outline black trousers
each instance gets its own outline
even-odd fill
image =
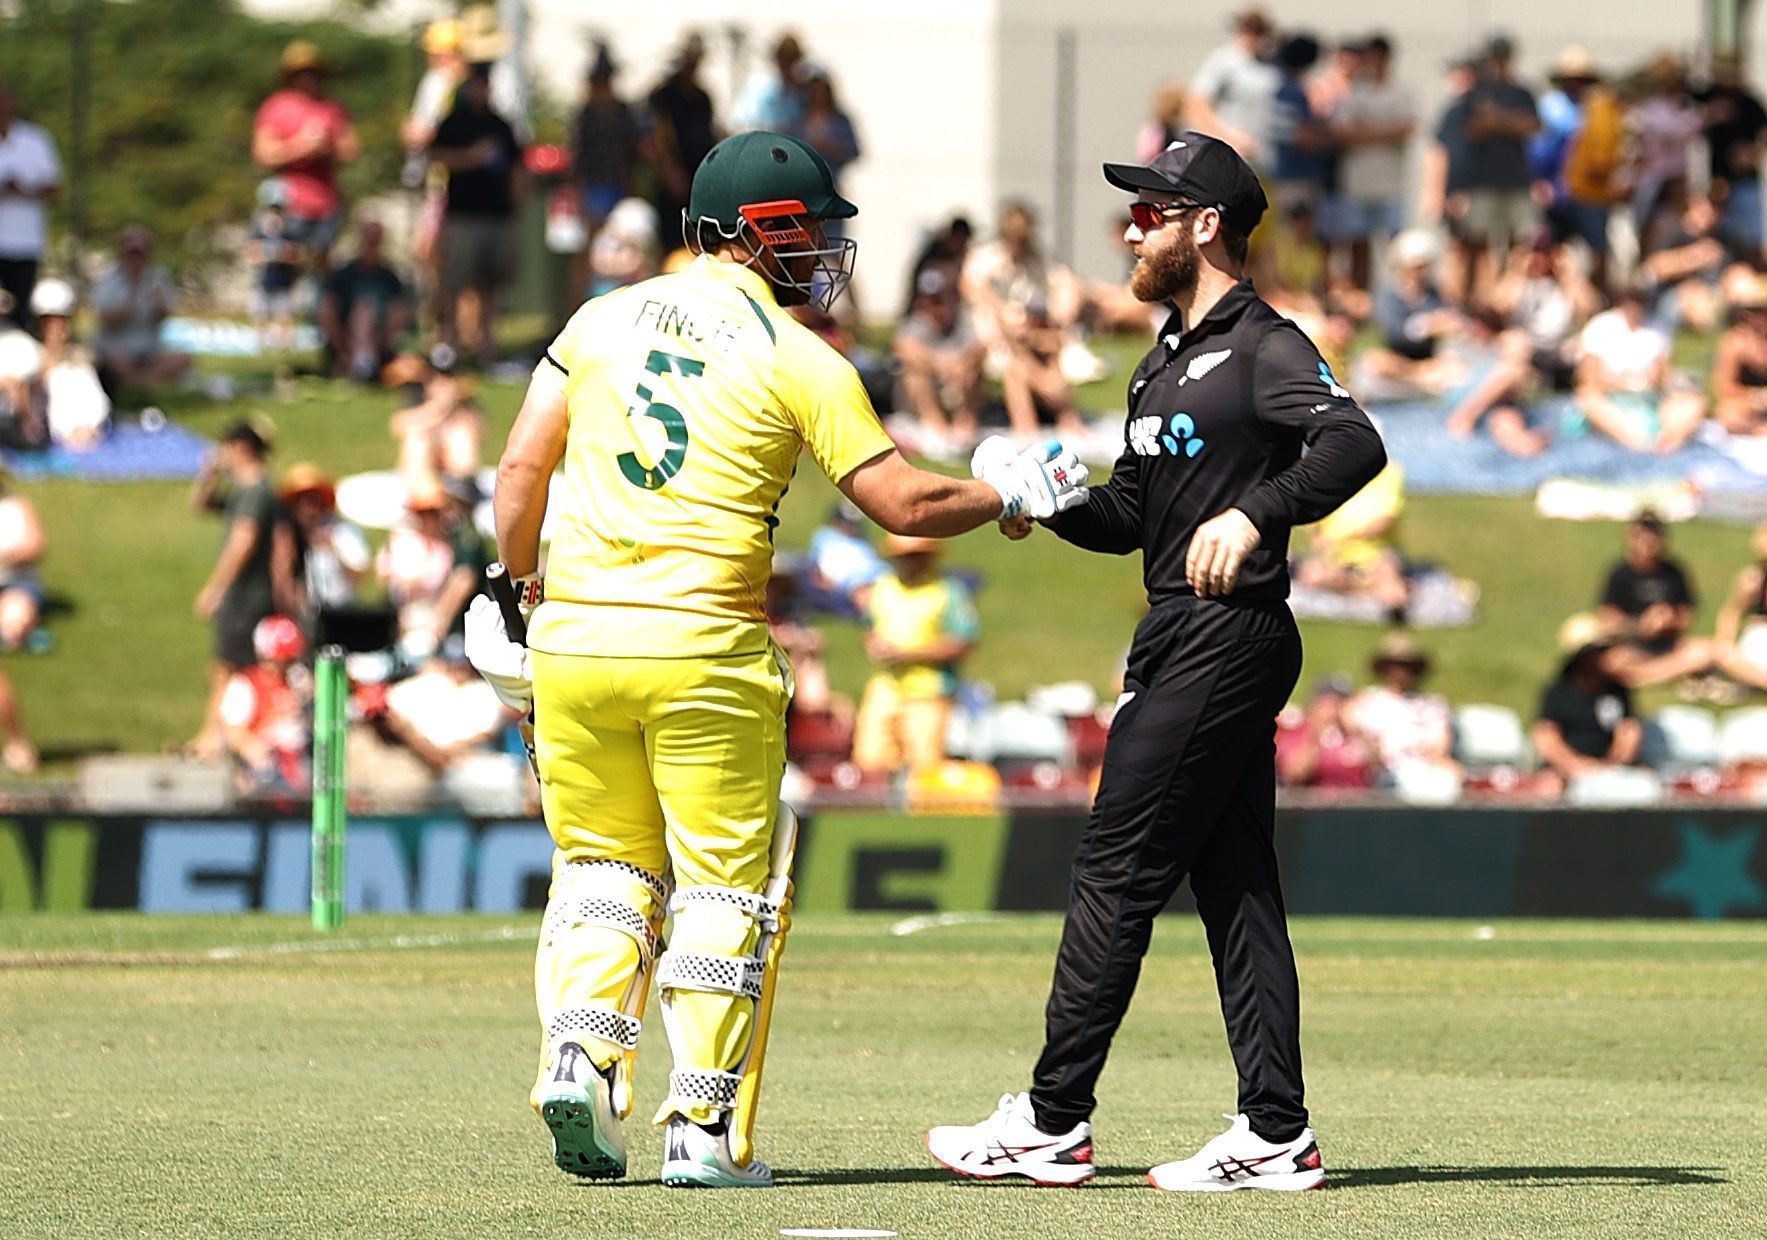
[[[9,317],[22,329],[29,331],[34,329],[34,316],[31,311],[30,302],[37,279],[39,260],[32,258],[12,258],[0,257],[0,288],[12,296],[14,306]]]
[[[1299,993],[1274,850],[1274,720],[1296,684],[1302,659],[1299,635],[1286,603],[1221,601],[1182,597],[1157,603],[1137,629],[1124,679],[1127,696],[1110,728],[1098,796],[1074,862],[1070,901],[1046,1014],[1046,1040],[1030,1093],[1039,1128],[1061,1133],[1090,1116],[1110,1043],[1128,1008],[1156,918],[1188,873],[1208,941],[1239,1084],[1238,1105],[1257,1134],[1273,1142],[1292,1139],[1307,1125],[1299,1044]]]

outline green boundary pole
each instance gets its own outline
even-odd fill
[[[320,651],[315,667],[314,738],[312,764],[311,901],[313,927],[319,931],[340,928],[344,919],[344,877],[346,825],[345,730],[348,696],[343,650],[333,645]]]

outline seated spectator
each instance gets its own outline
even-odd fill
[[[1051,421],[1065,434],[1084,430],[1062,363],[1080,310],[1080,287],[1071,272],[1046,262],[1035,240],[1035,219],[1027,205],[1013,203],[1003,210],[999,238],[971,251],[965,263],[961,288],[980,338],[988,351],[988,367],[1001,378],[1008,419],[1015,434],[1033,437],[1045,421]]]
[[[1361,374],[1374,381],[1373,387],[1394,389],[1394,395],[1441,395],[1465,376],[1463,364],[1443,352],[1440,346],[1463,326],[1462,316],[1447,305],[1435,284],[1432,273],[1438,245],[1430,234],[1415,229],[1399,234],[1387,249],[1390,278],[1375,296],[1372,309],[1374,323],[1381,335],[1381,344],[1365,352],[1360,360]]]
[[[279,177],[262,181],[257,192],[257,208],[245,256],[253,269],[252,315],[266,349],[286,350],[292,347],[294,334],[294,292],[304,259],[303,248],[295,238],[295,226],[287,214],[287,187]]]
[[[809,546],[802,597],[808,608],[849,619],[859,619],[863,595],[887,570],[885,563],[866,535],[866,519],[856,505],[843,498],[832,507],[826,521],[813,532]]]
[[[38,341],[7,317],[14,308],[11,294],[0,288],[0,446],[16,450],[39,450],[49,445],[48,429],[36,391],[36,382],[42,363],[42,350]]]
[[[985,350],[948,274],[931,267],[920,276],[913,306],[898,330],[892,350],[898,366],[899,403],[915,415],[926,438],[929,454],[941,459],[966,454],[978,436]]]
[[[505,780],[514,788],[514,770],[499,775],[511,757],[492,748],[511,717],[494,692],[466,659],[462,642],[450,639],[416,674],[394,684],[387,690],[382,725],[389,736],[416,757],[456,800],[471,794],[466,786],[482,782],[490,766],[490,780]]]
[[[289,519],[278,524],[276,555],[288,563],[275,579],[293,584],[293,597],[280,601],[287,614],[300,618],[309,632],[314,630],[321,612],[352,606],[373,559],[363,531],[337,515],[335,483],[315,465],[301,461],[287,471],[278,497]]]
[[[1393,618],[1402,622],[1410,595],[1401,557],[1395,543],[1396,526],[1404,508],[1403,468],[1392,459],[1375,478],[1332,513],[1309,528],[1311,551],[1296,567],[1296,584],[1341,594],[1374,597]]]
[[[46,551],[46,536],[34,506],[29,499],[12,491],[4,472],[0,470],[0,649],[11,651],[24,647],[38,627],[45,596],[38,567]]]
[[[1670,367],[1670,338],[1647,321],[1643,294],[1633,286],[1621,291],[1614,307],[1593,317],[1579,336],[1581,359],[1577,368],[1575,394],[1577,409],[1590,427],[1632,450],[1670,455],[1688,441],[1706,415],[1704,395],[1673,377]]]
[[[94,344],[108,382],[149,390],[174,382],[188,370],[192,360],[188,355],[163,349],[160,338],[161,327],[176,301],[173,283],[163,267],[151,264],[152,236],[145,228],[134,224],[121,233],[117,264],[94,282],[92,298],[100,326]]]
[[[482,461],[486,415],[476,400],[470,378],[458,372],[458,355],[452,346],[440,343],[431,349],[427,364],[411,355],[398,360],[409,364],[413,403],[393,414],[388,427],[398,444],[398,471],[408,488],[421,489],[451,478],[475,481]],[[403,366],[389,368],[389,378],[406,378]]]
[[[1740,571],[1718,616],[1714,644],[1715,661],[1722,671],[1733,679],[1756,690],[1767,691],[1767,522],[1755,527],[1751,542],[1751,550],[1756,562]]]
[[[1719,338],[1712,373],[1715,420],[1732,435],[1749,436],[1767,433],[1767,278],[1753,274],[1745,281],[1738,282],[1732,300],[1733,323]]]
[[[1673,196],[1680,202],[1677,210],[1666,213],[1645,239],[1645,254],[1638,273],[1651,291],[1650,312],[1652,321],[1669,334],[1684,326],[1703,333],[1714,330],[1718,323],[1719,287],[1724,272],[1734,260],[1720,236],[1720,214],[1708,197],[1686,194],[1684,188],[1676,188]]]
[[[232,674],[221,698],[220,713],[225,752],[234,761],[236,786],[244,796],[303,795],[311,789],[310,751],[312,728],[310,717],[312,677],[300,662],[307,648],[299,626],[286,615],[270,615],[255,625],[252,640],[257,662]]]
[[[1397,782],[1404,783],[1420,775],[1445,775],[1458,781],[1464,773],[1452,756],[1453,739],[1451,711],[1445,697],[1423,692],[1421,686],[1431,670],[1431,658],[1404,633],[1390,633],[1378,646],[1369,666],[1377,683],[1354,696],[1345,708],[1344,716],[1350,726],[1375,744],[1382,764]]]
[[[641,198],[626,198],[617,203],[608,214],[589,246],[589,279],[587,296],[594,297],[648,279],[658,272],[658,230],[656,209]]]
[[[967,217],[957,214],[926,238],[913,264],[904,315],[911,311],[914,298],[919,295],[920,276],[928,270],[936,267],[952,285],[960,288],[973,237],[973,227]]]
[[[892,568],[871,587],[865,605],[867,631],[864,650],[877,669],[866,684],[856,719],[853,760],[861,770],[890,772],[919,769],[943,761],[946,730],[957,686],[957,667],[973,648],[979,630],[974,605],[966,586],[938,572],[939,540],[891,535],[886,550]]]
[[[1574,388],[1578,329],[1600,309],[1600,296],[1563,244],[1542,228],[1529,248],[1512,250],[1509,265],[1493,287],[1490,307],[1508,327],[1499,339],[1499,362],[1464,395],[1447,420],[1447,430],[1457,437],[1469,437],[1482,419],[1498,446],[1515,456],[1531,456],[1543,451],[1549,439],[1544,430],[1531,424],[1519,405],[1536,387],[1551,392],[1570,392]]]
[[[1285,711],[1286,720],[1279,718],[1276,739],[1277,771],[1285,787],[1325,790],[1359,790],[1373,787],[1379,773],[1377,754],[1368,740],[1349,726],[1344,713],[1351,691],[1348,681],[1340,677],[1325,678],[1316,685],[1303,712]]]
[[[1616,676],[1631,688],[1662,684],[1708,671],[1712,662],[1712,643],[1689,636],[1696,602],[1690,581],[1679,563],[1666,555],[1666,531],[1656,513],[1646,510],[1626,528],[1623,559],[1610,570],[1598,606],[1599,618],[1613,636],[1615,649],[1607,662]]]
[[[392,529],[375,562],[389,602],[397,611],[400,649],[409,659],[420,660],[434,653],[454,627],[479,586],[484,565],[482,544],[468,517],[462,521],[463,498],[436,485],[413,491],[407,503],[408,521]]]
[[[72,340],[72,318],[77,304],[72,287],[60,279],[40,280],[33,293],[32,304],[43,346],[41,366],[36,383],[36,394],[42,405],[44,421],[52,443],[75,452],[89,451],[102,441],[111,415],[111,402],[102,385],[90,353]]]
[[[318,310],[318,323],[333,374],[345,374],[360,382],[371,382],[394,354],[396,342],[411,323],[411,303],[407,282],[384,260],[384,227],[377,221],[367,218],[358,225],[358,249],[354,258],[332,271],[325,282]]]
[[[1582,613],[1568,618],[1560,629],[1558,642],[1564,661],[1555,680],[1546,688],[1532,734],[1533,745],[1543,765],[1534,785],[1544,795],[1559,795],[1576,778],[1603,770],[1627,767],[1637,763],[1643,737],[1642,723],[1634,712],[1630,691],[1610,668],[1616,638],[1596,614]]]

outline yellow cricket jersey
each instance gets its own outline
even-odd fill
[[[835,482],[893,447],[849,362],[781,309],[759,273],[702,257],[686,268],[597,298],[579,309],[547,353],[567,377],[568,435],[546,569],[546,600],[530,619],[530,646],[547,653],[637,657],[721,656],[765,650],[769,640],[762,606],[771,568],[774,515],[803,447]]]

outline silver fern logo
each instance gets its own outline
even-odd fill
[[[1232,350],[1228,349],[1215,352],[1197,355],[1188,362],[1183,382],[1199,380],[1219,367],[1231,356]]]

